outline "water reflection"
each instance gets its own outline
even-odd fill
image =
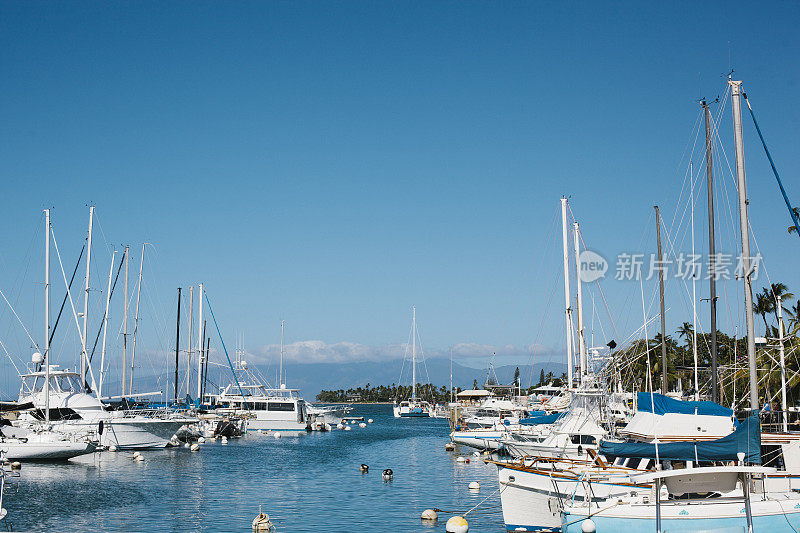
[[[280,531],[352,531],[375,530],[377,524],[388,524],[395,531],[444,531],[449,514],[440,513],[438,522],[421,522],[420,513],[429,507],[462,513],[489,497],[469,518],[471,533],[504,531],[500,510],[495,468],[472,456],[470,463],[459,463],[443,448],[449,428],[444,420],[397,420],[392,417],[391,406],[356,406],[357,415],[375,419],[365,429],[354,425],[351,431],[289,435],[277,439],[268,434],[252,434],[228,444],[206,443],[195,454],[184,448],[143,452],[144,462],[133,462],[131,454],[106,452],[78,458],[67,464],[24,464],[18,492],[4,501],[15,530],[104,531],[158,530],[187,531],[249,531],[260,505]],[[480,481],[481,490],[473,494],[466,488],[471,481]],[[384,483],[381,472],[388,467],[394,471],[392,480]],[[360,464],[369,464],[369,473],[361,473]]]

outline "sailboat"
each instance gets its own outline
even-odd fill
[[[395,418],[420,418],[431,417],[433,412],[433,407],[426,401],[417,398],[416,391],[416,314],[415,307],[412,307],[412,396],[408,400],[396,401],[393,407],[393,413]]]
[[[29,371],[20,375],[21,383],[18,402],[32,404],[33,408],[21,413],[15,425],[20,428],[37,434],[42,423],[56,431],[80,439],[90,438],[104,446],[114,446],[121,449],[138,449],[161,448],[168,445],[172,437],[184,424],[196,423],[196,419],[165,410],[112,410],[101,401],[101,394],[96,386],[86,348],[86,341],[88,306],[92,227],[94,208],[91,205],[87,238],[87,254],[86,283],[82,329],[78,323],[78,315],[73,307],[73,317],[80,333],[81,353],[79,371],[72,371],[50,363],[49,293],[50,239],[52,232],[49,210],[45,210],[46,222],[45,265],[46,274],[45,323],[45,355],[34,354]],[[108,309],[103,319],[107,328]],[[67,286],[67,294],[72,304],[72,299]],[[101,372],[100,389],[103,385]]]

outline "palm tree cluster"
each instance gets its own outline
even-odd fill
[[[334,390],[322,390],[316,397],[317,401],[328,403],[362,402],[366,403],[391,402],[408,399],[412,394],[412,386],[408,386],[392,384],[391,386],[382,385],[372,388],[369,383],[362,387]],[[433,403],[445,403],[450,401],[450,389],[445,386],[437,387],[431,384],[417,384],[417,397]],[[463,389],[456,387],[451,394],[455,395]]]
[[[761,317],[766,343],[758,342],[756,349],[760,402],[772,403],[780,399],[780,369],[778,365],[778,330],[779,304],[784,315],[784,341],[788,404],[793,406],[800,398],[800,360],[797,356],[800,351],[800,302],[790,303],[795,298],[784,283],[773,283],[755,295],[754,313]],[[651,339],[636,341],[623,349],[614,352],[613,370],[628,390],[647,391],[660,389],[662,370],[661,351],[662,337],[660,333]],[[741,406],[749,393],[749,381],[747,355],[747,338],[735,338],[717,330],[717,356],[719,375],[720,404]],[[694,331],[692,323],[685,322],[677,329],[675,337],[667,335],[665,341],[667,352],[667,373],[672,390],[680,380],[681,390],[694,393]],[[708,397],[711,386],[711,334],[699,332],[696,336],[698,379],[701,395]],[[648,383],[648,361],[651,376]]]

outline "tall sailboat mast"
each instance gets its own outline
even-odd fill
[[[782,301],[781,296],[777,296],[778,327],[779,341],[779,357],[781,377],[781,390],[782,424],[784,432],[788,432],[788,420],[786,380],[785,352],[784,341],[784,325],[782,311]]]
[[[82,386],[85,386],[86,380],[86,373],[88,362],[88,356],[86,348],[87,340],[88,309],[88,305],[90,286],[90,272],[91,256],[92,238],[93,220],[94,206],[89,206],[89,223],[87,237],[87,249],[84,299],[83,320],[82,342],[81,367],[80,373]]]
[[[140,302],[140,296],[142,280],[143,263],[145,247],[146,243],[142,243],[142,248],[137,286],[137,292],[134,322],[134,327],[132,343],[131,365],[130,367],[129,384],[128,393],[132,395],[132,388],[134,369],[138,326]]]
[[[180,339],[180,324],[181,302],[181,287],[178,288],[177,303],[176,335],[175,356],[174,383],[174,395],[176,404],[178,403],[179,371],[179,361]]]
[[[189,293],[189,297],[188,336],[187,361],[186,384],[186,395],[188,396],[190,392],[190,373],[192,353],[192,345],[193,323],[192,315],[193,309],[193,286],[190,286]]]
[[[283,366],[284,344],[284,330],[285,322],[283,319],[281,322],[281,341],[280,352],[279,375],[279,387],[284,383],[283,376]]]
[[[576,281],[577,289],[577,311],[578,333],[580,364],[580,380],[581,386],[585,384],[587,372],[587,360],[585,338],[582,308],[582,290],[581,275],[580,252],[580,234],[579,225],[576,221],[574,224],[574,236],[575,258],[577,277]]]
[[[106,345],[109,317],[112,286],[112,277],[116,254],[116,249],[112,253],[112,258],[109,273],[107,287],[105,312],[103,322],[103,338],[101,350],[100,371],[100,377],[97,394],[99,398],[102,398],[102,391],[105,375],[105,363]]]
[[[698,357],[697,344],[697,321],[696,298],[696,281],[697,277],[696,272],[692,272],[692,308],[693,312],[692,335],[692,345],[694,369],[694,397],[695,401],[699,401]],[[695,257],[694,209],[695,204],[694,195],[694,175],[691,161],[689,169],[690,173],[691,207],[691,218],[692,256]]]
[[[718,379],[717,334],[716,318],[717,313],[716,276],[715,225],[713,179],[712,141],[710,108],[704,99],[701,104],[704,110],[705,121],[706,147],[707,188],[708,204],[709,260],[710,308],[711,361],[711,368],[712,402],[720,403]]]
[[[203,349],[205,342],[204,343],[205,326],[201,327],[199,325],[203,324],[203,284],[199,284],[199,304],[198,327],[198,333],[199,337],[198,342],[198,363],[197,386],[197,400],[202,403],[203,367],[203,362],[204,358]]]
[[[660,312],[662,336],[661,345],[661,350],[662,364],[661,368],[662,378],[661,393],[666,395],[668,391],[667,368],[666,329],[665,322],[664,287],[664,260],[662,252],[661,237],[661,223],[659,207],[654,205],[657,231],[657,249],[659,265]]]
[[[124,252],[125,271],[124,288],[124,306],[123,327],[122,370],[122,380],[121,395],[125,395],[127,359],[128,316],[129,274],[129,255],[130,247],[126,245]]]
[[[568,239],[567,216],[567,198],[562,196],[561,201],[562,231],[563,251],[564,288],[565,308],[565,326],[567,357],[567,378],[568,388],[573,388],[573,358],[572,315],[569,276],[569,258]]]
[[[412,399],[416,399],[416,328],[415,309],[415,305],[412,309]]]
[[[45,219],[45,339],[44,348],[45,382],[44,386],[45,402],[45,418],[48,425],[50,421],[50,322],[50,213],[49,209],[44,209]]]
[[[747,333],[747,342],[749,369],[750,395],[750,406],[752,411],[757,411],[759,407],[757,371],[755,355],[755,339],[751,274],[751,264],[749,234],[749,224],[747,208],[748,201],[747,196],[741,117],[741,81],[732,81],[729,76],[728,82],[731,87],[731,96],[735,145],[736,169],[740,218],[740,226],[742,246],[742,265],[745,291],[745,309]]]

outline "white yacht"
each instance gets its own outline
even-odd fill
[[[47,368],[21,375],[22,381],[19,397],[19,403],[30,402],[35,408],[21,414],[16,426],[30,430],[46,419],[46,410],[49,405],[49,420],[55,431],[93,438],[104,446],[115,446],[120,449],[139,449],[162,448],[168,445],[173,435],[184,425],[193,423],[197,420],[168,410],[112,410],[101,402],[96,395],[85,392],[78,373],[60,369],[58,365],[49,365],[49,396],[45,389]]]
[[[219,394],[207,395],[206,400],[207,404],[218,413],[223,413],[245,418],[247,431],[261,430],[298,432],[310,430],[312,421],[308,416],[307,407],[304,401],[299,395],[299,389],[288,389],[283,383],[280,388],[269,388],[261,383],[250,383],[240,382],[228,385],[221,390]]]

